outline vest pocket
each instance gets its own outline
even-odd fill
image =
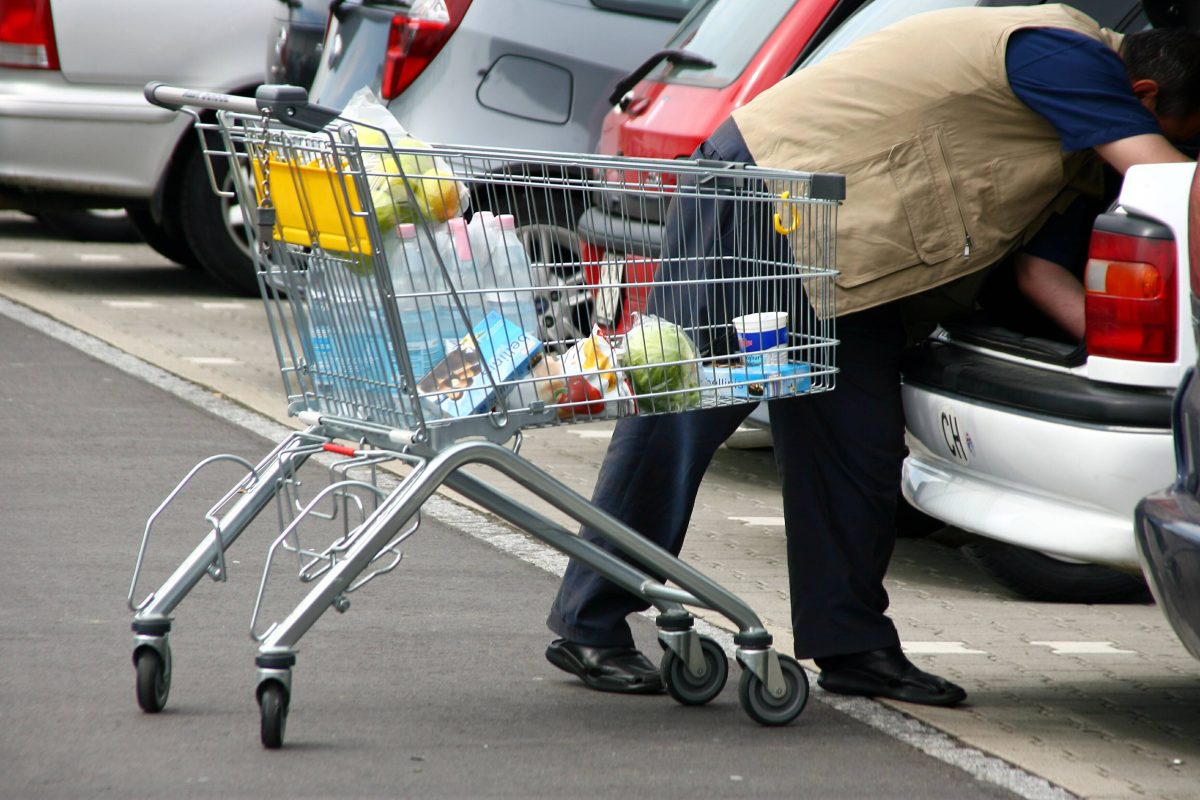
[[[1037,217],[1042,210],[1062,189],[1064,172],[1062,153],[1056,143],[1051,147],[997,158],[989,162],[991,206],[990,216],[996,226],[1008,234],[1020,233]]]
[[[962,254],[966,231],[956,193],[937,128],[895,145],[889,154],[889,168],[905,210],[917,255],[925,264],[934,264]]]
[[[938,263],[963,255],[967,234],[949,168],[940,145],[938,130],[930,130],[847,167],[847,199],[839,213],[838,262],[840,271],[836,282],[844,288],[859,286],[907,268]]]

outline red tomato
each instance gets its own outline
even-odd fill
[[[567,378],[567,398],[569,402],[582,404],[569,407],[575,414],[602,414],[605,410],[605,405],[602,393],[586,379],[578,375],[572,375]]]

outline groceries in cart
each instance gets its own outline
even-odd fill
[[[619,368],[617,354],[606,336],[596,326],[589,337],[579,340],[560,357],[549,353],[534,365],[532,372],[539,400],[555,407],[559,419],[568,420],[574,417],[617,417],[630,415],[636,411],[632,390],[624,372]]]
[[[424,400],[432,403],[442,417],[460,417],[487,412],[504,400],[506,394],[515,387],[511,380],[526,373],[533,358],[542,348],[541,341],[492,310],[468,335],[463,337],[432,369],[418,384],[418,391]]]
[[[371,203],[381,229],[387,231],[402,223],[415,223],[422,218],[442,222],[461,215],[467,206],[468,194],[466,186],[458,180],[444,159],[436,157],[429,145],[411,136],[369,88],[363,87],[353,94],[342,113],[343,118],[353,123],[360,145],[368,149],[363,151],[363,169],[369,175],[368,184],[371,194]],[[429,156],[407,152],[416,149],[430,150]],[[395,155],[378,151],[388,148],[389,144],[397,151]]]
[[[628,369],[642,410],[652,412],[681,411],[696,407],[700,404],[698,364],[699,355],[695,344],[682,327],[656,316],[647,315],[638,317],[636,323],[625,333],[623,363]]]

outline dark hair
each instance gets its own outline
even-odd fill
[[[1126,34],[1121,47],[1121,54],[1131,81],[1151,79],[1159,85],[1155,111],[1159,117],[1186,117],[1200,110],[1200,32],[1184,28],[1160,28]]]

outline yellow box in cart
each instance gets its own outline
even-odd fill
[[[810,367],[807,363],[791,362],[776,365],[764,364],[750,367],[740,363],[714,362],[701,364],[700,369],[701,384],[706,393],[717,387],[717,395],[742,399],[760,399],[765,400],[798,394],[808,391],[811,386]]]
[[[450,351],[418,384],[418,391],[425,400],[432,402],[445,417],[460,417],[487,412],[513,387],[502,384],[528,373],[532,358],[541,351],[543,345],[539,338],[528,333],[493,310],[473,328],[475,343],[470,336],[463,337],[456,348]],[[499,393],[489,380],[489,373],[499,385]]]

